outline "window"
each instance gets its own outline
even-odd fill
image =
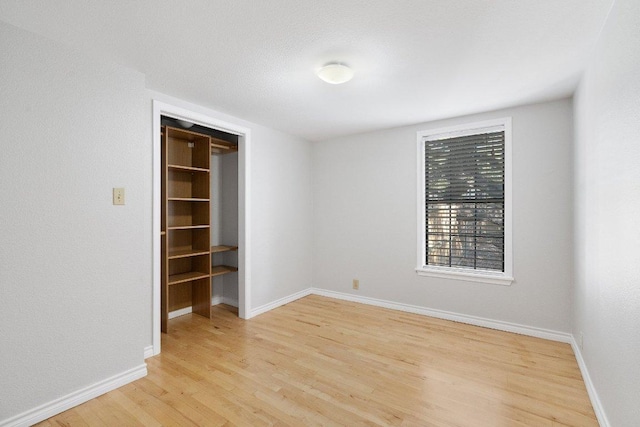
[[[418,274],[423,275],[508,285],[512,282],[511,229],[511,167],[510,162],[511,120],[507,118],[498,120],[449,128],[418,132],[419,177],[418,252]]]

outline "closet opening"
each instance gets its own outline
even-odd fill
[[[154,101],[153,125],[154,129],[154,258],[153,355],[160,352],[161,332],[171,333],[171,319],[191,312],[210,319],[211,307],[218,304],[225,304],[237,307],[239,317],[249,318],[248,278],[248,235],[247,231],[248,203],[248,157],[249,129],[176,107]]]

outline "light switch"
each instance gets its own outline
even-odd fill
[[[125,203],[125,189],[123,188],[113,188],[113,205],[124,205]]]

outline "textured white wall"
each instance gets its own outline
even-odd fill
[[[221,244],[222,220],[221,216],[222,186],[221,156],[211,156],[210,161],[210,195],[211,199],[210,204],[210,219],[211,223],[210,238],[211,245],[216,245]]]
[[[145,135],[145,81],[143,75],[75,52],[25,31],[0,23],[0,145],[0,237],[0,421],[143,364],[143,351],[148,342],[146,325],[150,317],[151,279],[150,234],[145,232],[151,217],[150,192],[151,142]],[[112,187],[126,187],[126,206],[112,206]]]
[[[252,233],[253,237],[252,256],[253,269],[252,276],[252,308],[256,308],[311,287],[313,223],[312,192],[312,144],[284,133],[257,126],[252,128],[253,150],[251,157],[252,167]]]
[[[210,237],[210,241],[211,245],[217,245],[222,244],[222,215],[221,211],[222,193],[222,183],[221,156],[211,156],[210,161],[210,218],[211,222]],[[212,279],[212,297],[222,297],[223,291],[223,276],[217,276]],[[215,256],[212,262],[219,261],[220,254]]]
[[[570,291],[572,264],[571,181],[572,107],[569,99],[493,112],[314,143],[314,287],[492,319],[564,332],[570,332]],[[514,283],[509,287],[419,276],[415,273],[416,262],[417,204],[416,131],[497,118],[513,117],[513,209]],[[352,278],[360,278],[360,291],[351,290]]]
[[[640,210],[640,2],[633,0],[617,0],[597,45],[594,57],[583,78],[576,97],[575,246],[574,335],[584,334],[583,357],[611,426],[640,426],[640,227],[638,223]]]
[[[220,157],[221,187],[221,222],[222,226],[221,233],[221,243],[231,245],[238,245],[238,153],[232,153]],[[238,273],[233,273],[221,276],[221,279],[224,285],[223,290],[223,295],[226,301],[233,301],[237,302],[239,298],[238,289]],[[230,265],[238,266],[238,251],[224,253],[217,256],[219,260]]]

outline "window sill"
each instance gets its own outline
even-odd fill
[[[442,269],[430,267],[417,267],[416,271],[418,275],[423,276],[433,277],[456,280],[475,282],[505,286],[510,286],[514,279],[513,277],[508,276],[503,273],[479,272],[471,272],[467,270],[459,269]]]

